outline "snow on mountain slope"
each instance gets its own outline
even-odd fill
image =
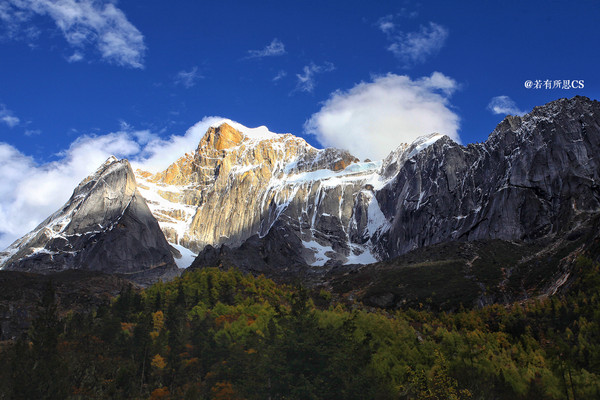
[[[423,246],[449,241],[488,239],[525,240],[552,235],[589,214],[600,212],[600,168],[595,156],[600,150],[600,103],[581,97],[554,101],[521,117],[506,117],[484,143],[462,146],[446,136],[431,133],[396,149],[380,162],[361,161],[340,149],[317,149],[294,135],[271,133],[266,127],[248,128],[229,120],[209,127],[195,150],[182,156],[162,172],[154,173],[137,170],[134,177],[128,162],[111,159],[78,186],[68,204],[0,254],[0,264],[23,270],[44,268],[49,271],[66,266],[101,269],[109,258],[113,269],[125,273],[174,265],[169,252],[182,254],[177,263],[184,268],[198,252],[206,262],[225,255],[246,264],[251,261],[260,270],[291,263],[300,268],[308,267],[320,273],[338,264],[366,263],[393,257]]]
[[[224,119],[214,123],[210,126],[215,129],[224,124],[228,125],[240,132],[250,139],[259,141],[262,140],[270,140],[274,139],[277,140],[282,134],[276,133],[269,131],[266,126],[262,126],[255,128],[249,128],[237,122],[228,119]]]
[[[379,259],[366,237],[375,233],[382,234],[389,226],[371,193],[380,188],[394,177],[382,177],[383,162],[361,162],[347,152],[336,149],[316,149],[302,139],[289,134],[277,134],[269,131],[266,127],[250,128],[229,120],[223,120],[209,128],[194,152],[187,154],[162,172],[154,174],[138,170],[136,174],[140,190],[170,243],[199,253],[206,245],[217,246],[221,245],[238,246],[255,233],[264,238],[276,221],[285,220],[313,255],[306,260],[308,264],[324,264],[329,261],[339,262],[373,261]],[[414,155],[439,139],[438,135],[420,140],[415,146],[404,146],[398,155],[410,148]]]
[[[101,218],[94,216],[90,218],[87,214],[87,203],[90,191],[106,183],[100,178],[104,175],[109,175],[118,171],[121,167],[116,158],[112,155],[106,162],[97,169],[95,173],[83,180],[74,191],[73,195],[67,204],[61,209],[57,211],[40,224],[32,231],[16,241],[0,254],[0,265],[4,265],[16,255],[25,256],[31,256],[39,253],[54,254],[58,252],[45,247],[46,242],[53,240],[66,240],[69,235],[95,234],[111,228],[115,221],[116,208],[120,210],[125,208],[123,202],[129,203],[133,194],[131,184],[124,182],[116,188],[108,185],[101,189],[107,201]],[[111,225],[106,227],[101,224],[105,221],[111,221]],[[104,216],[109,216],[105,220]],[[119,192],[123,193],[122,197]]]
[[[167,279],[178,274],[170,249],[158,224],[138,191],[134,175],[128,161],[110,157],[97,171],[82,181],[75,189],[69,201],[32,231],[16,241],[0,254],[0,268],[4,269],[43,273],[55,272],[67,269],[84,269],[105,272],[126,274],[132,279],[142,284],[162,278]]]
[[[445,241],[499,238],[513,240],[549,234],[567,223],[574,210],[596,210],[598,170],[593,154],[600,150],[598,102],[577,97],[549,103],[522,117],[507,117],[496,129],[485,143],[463,146],[440,134],[422,136],[410,144],[400,146],[380,162],[361,162],[344,151],[333,149],[317,150],[301,139],[288,134],[278,136],[261,127],[255,139],[243,133],[252,131],[236,124],[240,131],[226,124],[209,129],[196,150],[161,173],[144,177],[158,186],[165,185],[162,198],[191,207],[183,219],[186,231],[174,229],[178,219],[171,209],[171,221],[161,222],[165,231],[172,232],[170,240],[199,253],[206,245],[236,247],[243,245],[253,235],[266,240],[274,227],[284,224],[288,227],[285,235],[295,235],[301,248],[296,255],[315,268],[343,263],[368,262],[392,257],[420,247]],[[169,192],[169,185],[178,185],[180,193]]]

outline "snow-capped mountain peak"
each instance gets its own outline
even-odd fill
[[[382,161],[362,161],[340,149],[316,149],[298,136],[272,133],[265,127],[249,128],[229,120],[219,120],[209,127],[194,149],[157,174],[137,169],[134,177],[128,162],[111,158],[94,173],[81,182],[66,205],[0,255],[2,264],[26,269],[35,263],[49,269],[62,265],[95,267],[99,262],[84,245],[104,240],[117,248],[124,247],[117,237],[129,248],[112,254],[119,268],[133,268],[127,254],[137,254],[135,249],[158,248],[169,266],[165,248],[179,256],[179,266],[186,267],[196,254],[200,254],[193,265],[229,262],[245,270],[260,271],[271,268],[307,268],[319,274],[338,264],[367,263],[392,257],[420,247],[451,240],[501,239],[512,240],[547,235],[568,225],[575,214],[600,212],[598,185],[600,168],[594,155],[600,153],[600,103],[579,97],[553,102],[522,117],[506,117],[484,143],[463,146],[436,132],[399,147]],[[157,232],[162,231],[148,242],[140,232]]]
[[[67,269],[86,269],[107,272],[128,274],[132,279],[142,283],[161,277],[172,277],[178,273],[169,247],[155,219],[138,191],[134,174],[128,161],[111,157],[77,186],[68,202],[28,234],[16,241],[0,254],[0,268],[6,269],[47,273]]]

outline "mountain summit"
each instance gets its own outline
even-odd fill
[[[293,171],[288,165],[283,174],[266,189],[276,188],[276,195],[267,198],[267,216],[256,236],[239,246],[227,245],[219,249],[207,248],[198,258],[194,266],[228,264],[249,270],[274,271],[281,265],[297,265],[302,271],[311,266],[365,263],[392,258],[422,247],[451,241],[502,240],[525,241],[554,237],[568,231],[600,211],[600,165],[595,155],[600,152],[600,103],[581,97],[560,99],[539,107],[523,117],[507,116],[483,143],[463,146],[442,135],[433,134],[397,149],[381,162],[371,163],[355,162],[338,171],[327,170]],[[287,262],[280,260],[282,251]]]
[[[160,278],[169,279],[178,274],[170,248],[155,219],[148,208],[144,199],[138,192],[134,174],[128,161],[110,157],[96,172],[83,180],[75,189],[69,201],[32,231],[14,243],[0,254],[0,265],[2,269],[44,273],[56,272],[68,269],[79,269],[126,275],[130,279],[140,283],[149,283]]]
[[[238,125],[237,129],[225,123],[209,129],[201,140],[196,151],[181,158],[162,172],[154,175],[141,171],[137,171],[140,190],[160,223],[169,241],[198,252],[208,245],[215,246],[223,245],[238,246],[253,235],[265,236],[277,221],[285,220],[305,243],[317,243],[315,236],[320,236],[320,241],[328,246],[334,241],[341,242],[340,257],[351,255],[349,234],[345,233],[348,229],[354,201],[353,194],[378,166],[374,163],[363,163],[345,151],[334,149],[317,150],[302,139],[289,134],[274,134],[264,128],[250,129]],[[344,222],[339,221],[335,228],[340,230],[338,235],[320,229],[321,219],[331,215],[338,215]],[[310,249],[305,255],[308,262],[319,262]],[[349,184],[353,188],[342,193]],[[323,199],[336,198],[335,202]]]
[[[67,205],[5,251],[0,260],[4,268],[43,271],[71,268],[99,269],[136,275],[156,270],[170,274],[174,267],[171,251],[179,257],[179,265],[187,268],[198,253],[193,267],[230,264],[247,271],[295,275],[307,273],[321,274],[345,264],[367,264],[396,257],[413,250],[443,242],[485,240],[528,241],[558,236],[600,212],[600,165],[595,155],[600,153],[600,103],[581,97],[553,101],[522,117],[506,116],[485,142],[463,146],[441,134],[430,134],[395,149],[383,161],[361,161],[342,149],[315,149],[304,140],[289,134],[274,134],[264,127],[251,129],[228,120],[209,128],[193,152],[186,154],[163,171],[155,174],[139,170],[134,174],[128,162],[109,159],[98,171],[79,185]]]

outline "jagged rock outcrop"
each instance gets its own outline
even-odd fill
[[[110,160],[94,175],[81,183],[65,207],[3,253],[0,260],[8,269],[52,271],[65,267],[149,275],[163,267],[168,275],[173,268],[168,241],[180,251],[200,253],[193,266],[228,264],[250,271],[317,276],[342,265],[363,264],[389,259],[425,246],[452,241],[501,240],[529,241],[566,232],[600,210],[599,163],[595,155],[600,152],[600,103],[577,97],[551,102],[522,117],[508,116],[490,135],[487,142],[463,146],[442,135],[431,134],[399,147],[381,162],[361,162],[346,151],[334,149],[318,150],[294,135],[270,133],[265,127],[250,129],[228,120],[209,128],[195,151],[182,157],[165,170],[155,174],[137,170],[137,185],[128,163]]]
[[[570,229],[577,215],[600,212],[600,160],[596,157],[600,152],[600,103],[581,97],[561,99],[535,109],[523,117],[508,116],[501,122],[484,143],[462,146],[445,137],[412,157],[405,157],[394,179],[375,194],[383,212],[391,227],[378,241],[378,253],[384,258],[394,257],[416,248],[452,240],[470,241],[480,239],[528,240]]]
[[[170,247],[145,201],[138,191],[134,174],[128,161],[111,157],[93,174],[80,183],[69,200],[63,207],[40,224],[37,228],[14,243],[0,254],[0,265],[1,269],[41,273],[50,273],[71,269],[77,269],[122,274],[132,280],[144,284],[161,279],[170,279],[178,274],[178,269],[174,262]]]
[[[305,257],[306,264],[334,266],[341,263],[370,262],[367,258],[350,257],[353,250],[380,260],[396,257],[411,250],[442,242],[487,239],[527,241],[567,231],[590,216],[600,212],[599,162],[595,155],[600,153],[600,103],[580,96],[551,102],[522,117],[509,116],[501,122],[484,143],[462,146],[443,135],[430,135],[398,148],[380,163],[355,163],[338,172],[284,176],[277,195],[271,197],[268,214],[257,239],[267,240],[265,226],[272,226],[274,220],[286,223],[294,235],[301,238],[302,247],[313,250],[313,257]],[[264,260],[274,260],[273,254],[264,251],[265,245],[254,238],[238,249],[232,246],[225,251],[229,263],[244,268],[243,258],[233,254],[248,254],[251,243]],[[201,253],[194,266],[200,266],[206,254]]]
[[[190,269],[208,267],[221,267],[225,268],[234,267],[255,274],[264,274],[271,277],[286,277],[301,278],[308,272],[305,258],[312,256],[312,252],[304,247],[301,240],[289,225],[278,221],[264,238],[254,235],[246,240],[242,245],[236,248],[231,248],[226,245],[222,245],[217,248],[209,245],[201,252],[190,267]]]
[[[352,218],[355,207],[366,207],[375,199],[370,195],[362,196],[357,204],[356,194],[364,189],[369,192],[367,184],[377,177],[373,174],[379,167],[378,163],[362,163],[345,151],[334,149],[317,150],[302,139],[289,134],[274,134],[263,128],[249,129],[230,122],[210,128],[201,140],[195,152],[184,156],[164,171],[154,175],[141,171],[137,171],[142,193],[171,243],[182,245],[197,252],[207,245],[237,247],[252,236],[265,237],[277,222],[285,223],[308,251],[304,253],[305,263],[323,265],[326,261],[344,262],[353,257],[362,257],[366,260],[376,260],[367,248],[358,242],[354,243],[350,237],[366,237],[366,225],[356,225]],[[329,250],[331,257],[323,256]]]

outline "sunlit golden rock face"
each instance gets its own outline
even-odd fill
[[[215,150],[222,151],[239,145],[243,140],[244,136],[238,131],[227,124],[223,124],[217,128],[209,128],[199,145],[199,148],[214,148]]]
[[[362,189],[363,182],[359,180],[333,187],[328,186],[318,179],[302,179],[304,175],[324,170],[334,174],[359,161],[347,152],[335,149],[319,150],[311,146],[303,139],[287,134],[247,135],[224,123],[217,127],[211,127],[201,139],[195,152],[185,155],[160,173],[154,174],[137,170],[138,181],[169,242],[180,244],[197,252],[207,245],[238,245],[254,234],[266,234],[273,223],[279,218],[290,219],[300,229],[316,224],[322,215],[334,215],[337,221],[336,230],[348,231],[353,210],[356,193]],[[345,232],[345,240],[349,240],[349,231]],[[309,232],[306,240],[313,240]]]

